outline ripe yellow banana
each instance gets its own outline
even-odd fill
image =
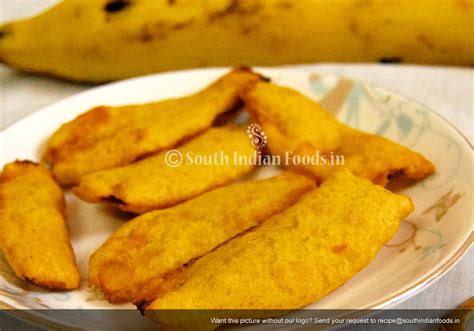
[[[195,67],[239,65],[275,65],[293,63],[326,62],[402,62],[432,64],[474,65],[474,43],[473,38],[474,0],[128,0],[66,0],[36,17],[3,25],[0,29],[0,60],[21,70],[53,75],[74,80],[102,82],[162,71]]]

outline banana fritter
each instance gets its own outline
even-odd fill
[[[97,107],[81,115],[74,120],[65,124],[49,139],[43,159],[53,165],[53,173],[56,179],[63,185],[76,183],[82,175],[91,172],[125,165],[152,153],[169,148],[209,128],[217,116],[235,108],[240,102],[238,95],[240,89],[250,82],[261,79],[261,77],[247,69],[235,69],[201,91],[189,96],[152,103],[115,107],[103,106]]]
[[[193,259],[202,256],[229,239],[246,230],[257,225],[269,217],[280,212],[291,205],[304,193],[315,187],[315,181],[307,177],[293,173],[285,173],[279,176],[264,180],[243,182],[219,188],[170,209],[155,211],[142,215],[125,224],[112,235],[91,257],[89,267],[89,284],[97,286],[111,303],[130,301],[138,302],[149,301],[155,298],[155,294],[166,277]]]
[[[315,102],[297,91],[265,82],[256,82],[245,89],[242,95],[247,110],[255,121],[260,124],[268,137],[268,146],[271,152],[290,160],[288,166],[314,174],[319,181],[324,181],[337,169],[343,167],[348,169],[356,175],[370,179],[374,183],[386,186],[391,179],[396,179],[408,182],[425,178],[435,172],[434,165],[420,154],[380,136],[369,134],[349,127],[339,122]],[[314,156],[318,151],[322,154],[320,164],[306,164],[296,162],[296,156]],[[326,159],[323,163],[322,156]]]
[[[194,327],[195,329],[214,328],[219,325],[210,324],[209,317],[237,317],[238,311],[218,311],[222,309],[252,309],[247,311],[242,311],[243,317],[267,315],[270,309],[293,310],[315,302],[341,286],[370,262],[386,242],[390,240],[399,227],[399,223],[414,209],[409,197],[394,194],[380,186],[372,184],[369,180],[357,177],[346,170],[341,170],[329,178],[318,188],[305,194],[291,207],[267,220],[254,230],[230,241],[199,259],[193,264],[168,279],[159,297],[146,307],[146,314],[160,323],[179,329]],[[195,314],[187,314],[184,310],[179,314],[168,314],[169,309],[209,309],[208,317],[205,310]],[[194,319],[191,324],[188,318]]]
[[[95,172],[84,176],[77,187],[73,191],[80,198],[89,202],[107,201],[125,211],[140,213],[172,206],[219,186],[223,185],[249,172],[255,167],[255,163],[250,162],[234,163],[236,154],[248,161],[256,152],[252,146],[243,127],[230,125],[217,128],[213,128],[185,144],[171,154],[163,152],[129,165],[112,169]]]
[[[79,286],[80,279],[64,218],[65,202],[61,189],[54,181],[48,170],[43,166],[27,161],[16,161],[5,166],[0,178],[0,246],[8,262],[17,276],[35,285],[53,289],[73,289]]]

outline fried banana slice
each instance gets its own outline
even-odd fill
[[[0,178],[0,246],[8,262],[18,277],[38,286],[59,290],[74,289],[79,286],[80,279],[64,218],[65,202],[63,194],[60,188],[54,181],[48,170],[43,166],[27,161],[16,161],[5,166]]]
[[[369,263],[386,242],[390,240],[399,227],[399,222],[413,210],[413,205],[409,197],[394,194],[380,186],[372,184],[369,180],[355,176],[346,170],[340,170],[329,178],[318,188],[305,194],[291,207],[267,220],[254,230],[232,240],[204,256],[166,281],[159,297],[146,307],[146,314],[159,322],[177,329],[184,329],[197,324],[198,320],[203,323],[196,329],[214,328],[219,325],[209,323],[209,317],[228,317],[239,312],[219,311],[219,309],[253,309],[247,312],[239,311],[246,317],[265,317],[271,309],[293,310],[317,301],[341,286]],[[195,314],[187,314],[183,309],[205,309]],[[167,314],[170,309],[180,309],[181,314]],[[187,318],[194,318],[193,324],[189,324]]]
[[[279,155],[287,160],[290,167],[308,172],[316,176],[319,181],[324,181],[337,169],[343,167],[348,169],[358,176],[368,178],[374,183],[386,186],[390,180],[394,179],[408,183],[412,181],[422,179],[434,173],[435,169],[432,163],[426,159],[420,154],[380,136],[374,135],[353,129],[339,122],[329,113],[323,109],[314,101],[294,90],[264,82],[256,82],[243,91],[242,96],[246,105],[246,109],[254,120],[261,125],[268,138],[268,144],[270,152]],[[321,162],[300,162],[302,156],[316,156],[319,150]]]
[[[230,125],[217,128],[213,128],[185,144],[176,150],[163,152],[130,165],[112,169],[100,171],[84,176],[77,187],[72,190],[80,198],[89,202],[107,201],[125,211],[140,213],[172,206],[219,186],[223,185],[249,172],[255,167],[255,163],[249,162],[238,163],[234,160],[237,155],[247,160],[256,154],[243,127]]]
[[[219,188],[172,208],[148,213],[140,216],[125,224],[112,235],[91,257],[89,267],[89,285],[98,287],[110,302],[115,303],[129,301],[138,302],[149,301],[156,298],[155,293],[165,278],[188,262],[207,253],[222,243],[256,225],[293,204],[304,193],[315,187],[315,181],[302,175],[288,172],[276,177],[264,180],[243,182]]]
[[[186,97],[151,103],[118,107],[101,106],[94,108],[61,127],[49,140],[43,157],[45,161],[53,165],[53,174],[60,184],[76,184],[81,176],[91,172],[125,165],[152,153],[169,148],[201,132],[210,127],[217,116],[235,108],[240,102],[239,91],[247,84],[262,78],[244,67],[232,71],[201,91]]]

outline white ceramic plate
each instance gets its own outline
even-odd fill
[[[416,211],[404,221],[394,239],[383,248],[372,263],[343,286],[318,302],[311,304],[307,308],[336,309],[354,308],[358,309],[381,308],[407,298],[447,271],[462,255],[473,241],[472,172],[473,157],[470,144],[455,128],[438,115],[421,105],[384,89],[345,78],[279,69],[261,69],[263,73],[272,78],[274,82],[292,87],[319,101],[342,121],[356,128],[382,135],[422,153],[436,165],[436,175],[401,192],[410,196],[416,205]],[[226,69],[206,69],[154,75],[115,83],[92,89],[47,107],[21,120],[0,133],[0,165],[18,159],[38,160],[46,140],[60,125],[92,107],[103,104],[116,105],[145,102],[184,95],[200,89],[224,73]],[[105,206],[84,203],[67,192],[67,217],[72,241],[83,280],[79,290],[68,292],[47,292],[18,280],[0,255],[0,308],[53,308],[58,309],[135,308],[131,305],[115,306],[107,303],[101,295],[88,289],[86,281],[89,255],[125,220]],[[121,320],[102,318],[96,320],[89,318],[58,319],[44,312],[28,310],[23,313],[24,317],[52,326],[73,326],[99,329],[124,327],[137,328],[152,327],[152,323],[138,314],[134,317]]]

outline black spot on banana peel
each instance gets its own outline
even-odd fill
[[[7,36],[11,35],[12,33],[11,29],[8,24],[6,25],[0,26],[0,40],[6,37]]]
[[[7,37],[11,35],[12,33],[11,29],[7,23],[6,25],[4,25],[0,26],[0,63],[2,63],[6,64],[5,60],[4,60],[2,55],[3,49],[2,51],[3,46],[2,45],[2,41]]]
[[[237,14],[238,15],[253,15],[259,13],[263,9],[263,5],[259,1],[255,1],[255,2],[245,6],[238,0],[232,0],[224,9],[214,12],[209,15],[209,22],[212,23],[229,15]]]
[[[284,0],[282,1],[281,1],[276,4],[277,8],[284,9],[291,9],[293,6],[294,5],[290,2],[292,1]]]
[[[121,11],[127,7],[131,4],[131,2],[126,0],[114,0],[110,1],[107,1],[106,5],[104,6],[104,10],[109,13],[115,13]]]
[[[402,58],[400,57],[381,57],[378,62],[381,63],[387,64],[400,63],[402,62]]]
[[[175,31],[184,29],[188,27],[194,23],[195,19],[188,19],[188,20],[171,24],[165,21],[159,21],[152,24],[144,24],[139,33],[138,38],[141,42],[148,42],[154,39],[163,39],[167,37],[171,33]]]

